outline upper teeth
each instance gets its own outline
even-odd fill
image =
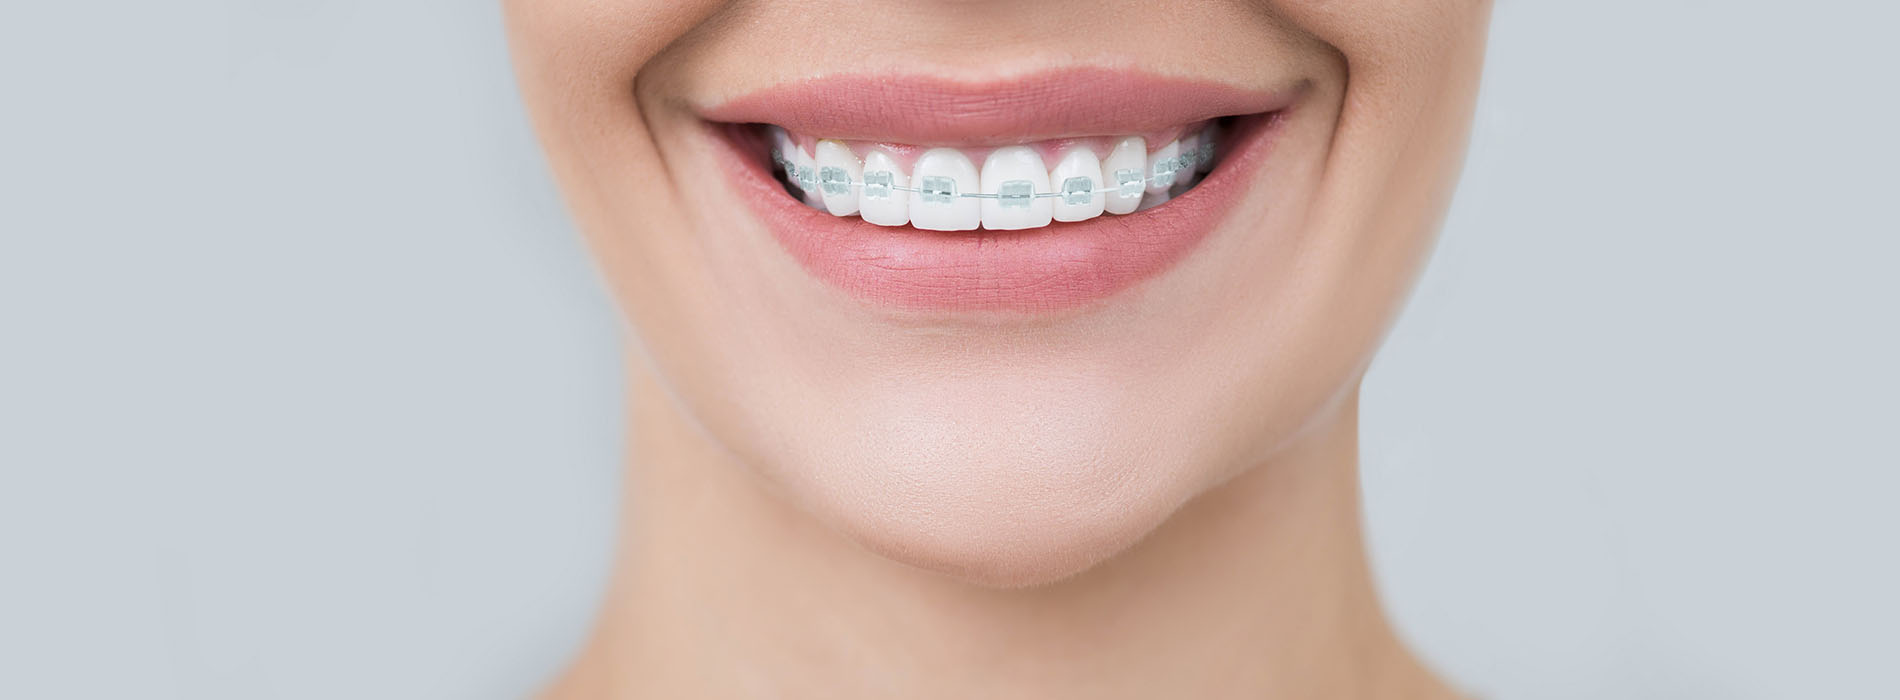
[[[861,159],[850,146],[835,140],[820,140],[810,155],[781,129],[771,126],[772,160],[807,204],[839,216],[858,215],[872,224],[944,231],[1025,229],[1050,225],[1051,221],[1083,221],[1106,213],[1125,214],[1162,203],[1191,187],[1197,174],[1207,172],[1213,161],[1214,134],[1210,125],[1149,153],[1141,136],[1116,139],[1103,158],[1090,146],[1076,145],[1061,151],[1054,168],[1047,167],[1039,149],[1027,146],[1000,147],[989,154],[979,171],[970,157],[953,148],[929,149],[918,156],[907,174],[893,154],[880,147],[868,147]]]

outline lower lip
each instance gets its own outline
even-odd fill
[[[740,127],[726,124],[714,140],[724,145],[726,157],[749,165],[737,171],[737,191],[781,244],[810,274],[872,304],[919,310],[956,312],[995,311],[1032,313],[1062,311],[1107,298],[1171,267],[1208,236],[1258,175],[1280,129],[1283,113],[1241,119],[1218,166],[1192,189],[1162,205],[1128,215],[1104,215],[1090,220],[1017,231],[938,232],[870,224],[857,217],[837,217],[796,202],[767,170],[763,148]]]

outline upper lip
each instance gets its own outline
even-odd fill
[[[1087,67],[1070,67],[981,82],[967,82],[933,76],[843,75],[815,78],[773,86],[700,110],[703,119],[729,123],[768,123],[814,137],[938,146],[1021,143],[1075,136],[1141,135],[1211,118],[1275,111],[1290,104],[1298,90],[1252,90],[1206,80],[1162,76],[1140,71]]]

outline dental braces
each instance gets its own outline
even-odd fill
[[[959,198],[999,200],[1002,208],[1029,208],[1032,199],[1061,198],[1068,205],[1087,205],[1094,196],[1112,194],[1122,197],[1138,197],[1149,187],[1172,187],[1183,170],[1191,176],[1199,166],[1213,163],[1214,143],[1201,144],[1190,152],[1156,162],[1147,176],[1137,169],[1120,169],[1114,172],[1114,187],[1097,187],[1093,177],[1078,176],[1065,179],[1057,192],[1037,192],[1031,180],[1010,180],[999,183],[997,193],[959,192],[955,178],[944,176],[924,176],[915,187],[894,185],[894,172],[887,170],[864,172],[862,182],[853,182],[847,169],[835,166],[813,167],[794,164],[775,148],[771,154],[773,162],[787,174],[787,178],[804,192],[820,191],[833,195],[847,195],[853,187],[860,188],[862,198],[874,200],[890,199],[897,193],[918,193],[923,203],[949,205]]]

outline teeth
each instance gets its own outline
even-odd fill
[[[1083,221],[1102,215],[1105,210],[1105,194],[1093,191],[1102,186],[1102,163],[1092,150],[1085,148],[1071,148],[1062,157],[1055,168],[1049,172],[1048,179],[1053,191],[1064,196],[1048,200],[1052,203],[1053,220],[1067,222]],[[1073,192],[1079,187],[1083,193]]]
[[[1146,162],[1149,179],[1146,190],[1150,194],[1165,194],[1179,178],[1177,169],[1180,146],[1179,141],[1173,141],[1147,156]]]
[[[1126,182],[1128,178],[1145,178],[1147,164],[1145,140],[1140,137],[1129,137],[1118,142],[1103,163],[1104,185],[1115,189],[1105,196],[1105,210],[1112,214],[1127,214],[1135,211],[1141,202],[1144,187]]]
[[[955,149],[937,148],[921,153],[913,167],[913,190],[910,194],[910,223],[915,228],[940,231],[964,231],[979,228],[982,210],[979,199],[957,196],[963,193],[977,193],[982,191],[979,186],[979,174],[970,159]]]
[[[877,226],[905,226],[937,231],[1016,230],[1049,226],[1052,221],[1077,222],[1108,214],[1126,214],[1160,205],[1198,184],[1198,174],[1211,168],[1215,129],[1211,122],[1149,153],[1143,137],[1077,139],[1038,146],[1017,145],[994,148],[983,161],[980,173],[970,157],[954,148],[933,148],[918,154],[908,169],[898,159],[907,147],[870,144],[853,145],[833,139],[817,140],[812,154],[797,146],[799,139],[777,127],[766,127],[774,167],[783,173],[789,191],[807,205],[840,217],[856,215]]]
[[[980,200],[981,226],[990,230],[1016,230],[1048,226],[1052,219],[1052,199],[1036,194],[1051,192],[1049,172],[1037,150],[1026,146],[998,148],[985,160],[980,176],[983,192],[998,196]]]
[[[1180,169],[1169,192],[1170,197],[1179,196],[1191,187],[1191,183],[1197,171],[1199,150],[1201,142],[1201,136],[1198,131],[1179,138],[1178,147]]]
[[[1211,123],[1202,130],[1200,137],[1201,152],[1198,160],[1197,173],[1206,173],[1211,170],[1213,163],[1213,152],[1214,146],[1218,141],[1218,125]]]
[[[859,160],[845,144],[834,140],[822,140],[817,143],[815,160],[818,172],[819,186],[825,208],[833,215],[844,216],[858,213],[860,208],[860,195],[855,185],[862,180],[862,167]]]
[[[815,160],[794,142],[789,136],[785,136],[782,143],[782,148],[791,155],[787,156],[788,163],[787,180],[797,187],[805,204],[814,208],[824,210],[824,204],[822,195],[817,186],[817,172]]]
[[[771,127],[768,136],[772,144],[774,162],[784,174],[785,182],[796,185],[796,171],[790,160],[792,153],[797,149],[793,141],[785,131],[777,127]]]
[[[783,128],[776,126],[768,126],[767,131],[767,136],[774,151],[774,155],[778,157],[784,157],[793,150],[793,142],[790,136]]]
[[[901,189],[909,187],[910,179],[889,154],[881,149],[873,149],[865,155],[862,168],[864,179],[859,191],[862,218],[869,223],[884,226],[903,226],[909,224],[909,193]]]

